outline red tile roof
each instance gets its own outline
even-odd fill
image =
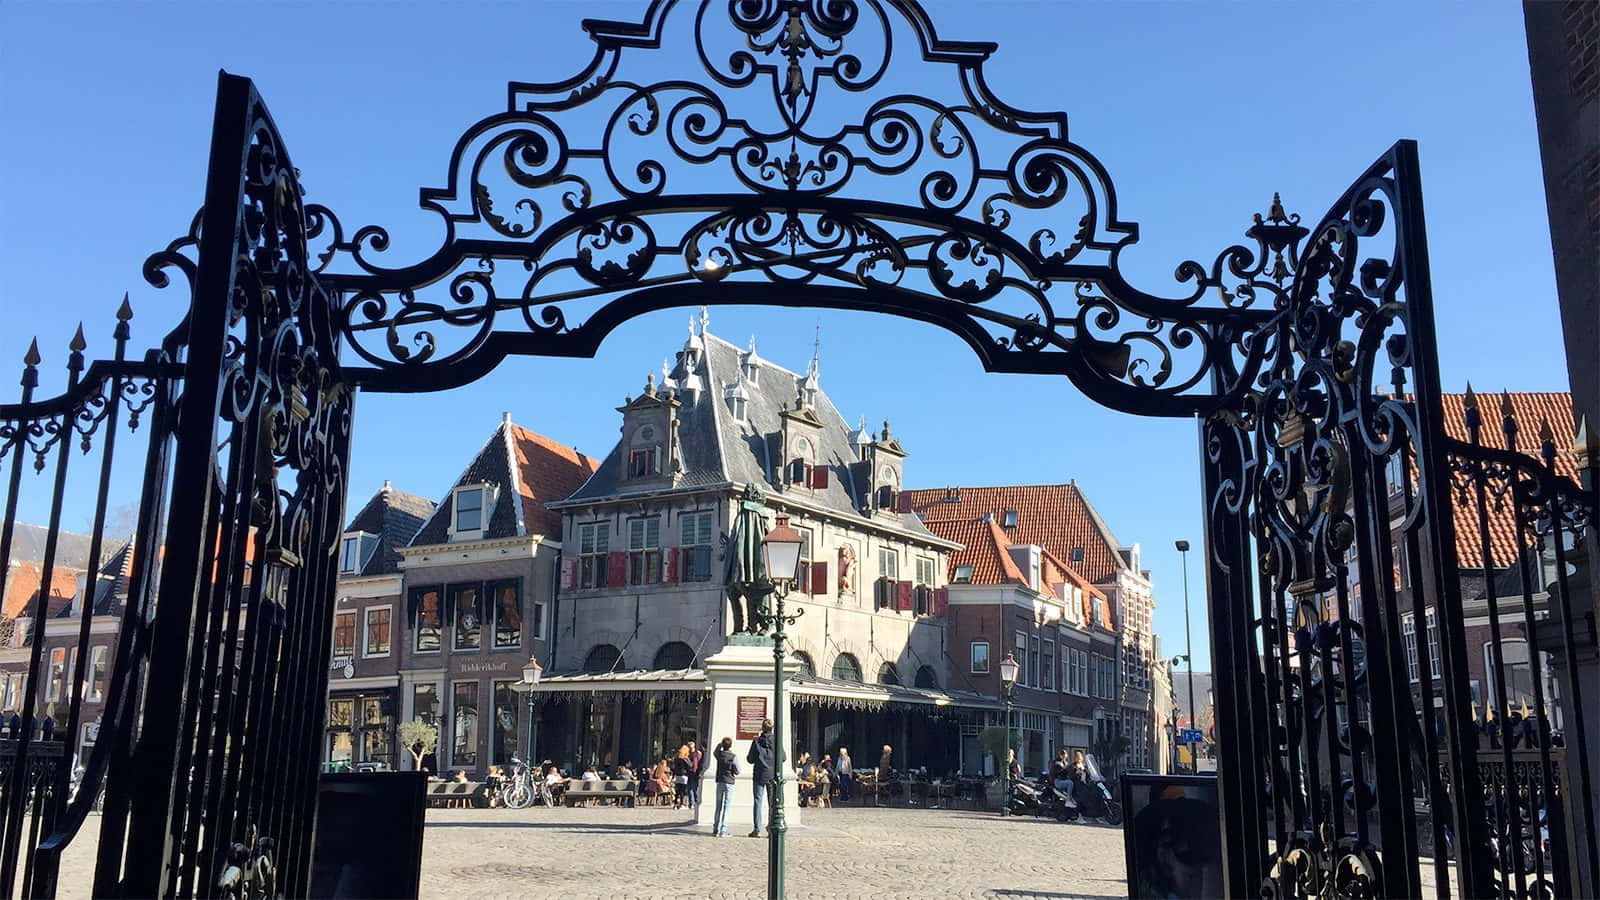
[[[562,517],[560,513],[546,508],[545,503],[566,499],[578,490],[598,468],[599,462],[572,448],[515,424],[511,428],[519,485],[522,498],[524,523],[529,534],[541,534],[556,538],[561,537]]]
[[[923,523],[936,536],[963,544],[963,549],[950,555],[949,564],[952,574],[957,566],[973,566],[971,582],[979,585],[1027,584],[1029,580],[1008,551],[1010,546],[1027,542],[1011,540],[998,524],[974,519],[958,520],[929,520]],[[1106,595],[1083,576],[1046,549],[1041,574],[1044,592],[1059,595],[1058,587],[1071,582],[1083,591],[1083,607],[1079,615],[1081,621],[1090,621],[1093,613],[1093,598],[1097,596],[1104,600]],[[1112,629],[1109,604],[1102,604],[1102,627]]]
[[[1517,426],[1516,439],[1518,452],[1538,458],[1540,424],[1547,421],[1554,436],[1557,451],[1555,465],[1557,474],[1578,481],[1577,458],[1572,445],[1575,426],[1570,392],[1513,392],[1506,394]],[[1453,487],[1449,490],[1454,510],[1458,561],[1462,568],[1479,568],[1482,564],[1482,549],[1475,493],[1470,491],[1464,495]],[[1510,499],[1497,505],[1491,492],[1487,497],[1487,528],[1489,536],[1491,561],[1496,568],[1511,566],[1517,558],[1517,529]],[[1484,446],[1508,449],[1502,426],[1502,396],[1483,394],[1476,398],[1481,419],[1480,440]],[[1445,431],[1451,437],[1467,442],[1468,432],[1465,423],[1465,394],[1445,394],[1442,403]]]
[[[34,561],[21,561],[13,564],[6,577],[3,602],[0,602],[0,614],[9,619],[32,615],[34,603],[39,594],[43,575],[42,564]],[[63,608],[70,604],[77,593],[77,577],[82,574],[81,570],[58,566],[52,570],[51,587],[46,604],[46,618],[54,617]]]
[[[1003,531],[1009,543],[1037,544],[1061,560],[1069,561],[1089,582],[1106,583],[1124,566],[1115,541],[1076,483],[1067,484],[945,488],[904,491],[912,510],[927,520],[976,521],[990,513],[997,527],[1004,524],[1006,511],[1017,512],[1017,526]],[[1082,561],[1073,561],[1072,549],[1082,547]]]

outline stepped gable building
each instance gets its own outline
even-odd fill
[[[924,524],[934,533],[964,546],[949,559],[950,572],[948,624],[955,665],[976,690],[997,695],[1002,691],[998,663],[1009,651],[1019,664],[1019,677],[1013,696],[1016,707],[1013,722],[1023,738],[1018,757],[1028,773],[1044,770],[1058,749],[1090,750],[1113,729],[1119,717],[1116,666],[1118,643],[1106,594],[1056,554],[1039,545],[1017,541],[993,518],[927,520]]]
[[[350,521],[340,541],[338,597],[334,615],[329,679],[328,724],[324,759],[332,766],[365,763],[396,767],[395,728],[400,692],[398,641],[402,639],[403,579],[400,567],[402,552],[436,508],[433,501],[393,489],[387,481]]]
[[[533,693],[538,715],[538,756],[577,765],[652,762],[690,737],[703,738],[710,706],[700,662],[720,650],[735,627],[724,586],[725,546],[733,512],[746,485],[756,485],[805,537],[800,578],[788,601],[805,613],[788,631],[800,670],[793,687],[794,751],[833,752],[846,745],[862,760],[875,759],[882,744],[896,747],[896,764],[946,772],[962,765],[959,733],[971,717],[993,716],[994,698],[975,695],[964,676],[951,684],[946,619],[947,556],[959,546],[932,533],[899,504],[908,452],[885,421],[878,431],[848,423],[821,388],[818,357],[800,374],[761,358],[753,339],[743,348],[709,333],[704,309],[677,354],[618,407],[620,439],[589,480],[564,501],[549,504],[565,518],[555,655]]]
[[[1155,768],[1151,674],[1155,651],[1152,622],[1154,604],[1150,573],[1141,567],[1139,544],[1121,545],[1074,480],[1066,484],[944,488],[905,491],[904,506],[928,523],[947,522],[979,522],[993,525],[1009,548],[1031,546],[1090,583],[1105,604],[1104,616],[1088,615],[1085,622],[1100,623],[1116,634],[1115,648],[1089,651],[1091,697],[1097,701],[1114,699],[1115,713],[1103,710],[1089,730],[1096,736],[1119,731],[1129,742],[1123,761],[1126,768]],[[1086,725],[1069,720],[1057,746],[1083,746]],[[1020,634],[1014,633],[990,648],[997,661],[1008,650],[1016,651]],[[1029,653],[1036,635],[1029,634]],[[1048,744],[1048,730],[1039,738]],[[952,570],[951,581],[960,574]]]

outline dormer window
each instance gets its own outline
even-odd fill
[[[451,521],[451,539],[476,539],[482,537],[487,528],[487,523],[493,503],[492,488],[484,483],[455,488],[452,498]]]
[[[747,415],[747,401],[741,397],[734,397],[731,404],[733,417],[738,421],[746,421]]]
[[[658,475],[661,470],[661,447],[656,447],[631,451],[629,457],[629,476],[634,478]]]
[[[360,569],[360,546],[361,540],[359,535],[348,535],[342,538],[339,570],[341,574],[354,574]]]

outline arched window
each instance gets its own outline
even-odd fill
[[[796,651],[792,654],[792,658],[799,666],[799,675],[807,677],[815,677],[815,666],[811,657],[805,651]]]
[[[611,644],[600,644],[593,647],[587,656],[583,665],[583,672],[589,674],[603,674],[622,669],[621,652],[617,647]]]
[[[842,653],[836,658],[833,668],[833,678],[837,680],[859,683],[863,681],[861,668],[855,657],[848,653]]]
[[[915,687],[923,689],[931,689],[935,690],[939,689],[937,677],[932,667],[923,664],[918,670],[915,679]]]
[[[888,685],[899,685],[901,682],[896,668],[892,662],[884,662],[880,668],[878,676],[878,683]]]
[[[681,670],[694,668],[696,661],[694,651],[686,643],[679,641],[673,641],[665,644],[657,651],[652,668],[657,669]]]

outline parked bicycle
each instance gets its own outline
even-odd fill
[[[544,778],[539,776],[527,763],[514,755],[505,770],[498,794],[499,803],[510,809],[524,809],[538,802],[548,806],[553,805],[553,796]]]

